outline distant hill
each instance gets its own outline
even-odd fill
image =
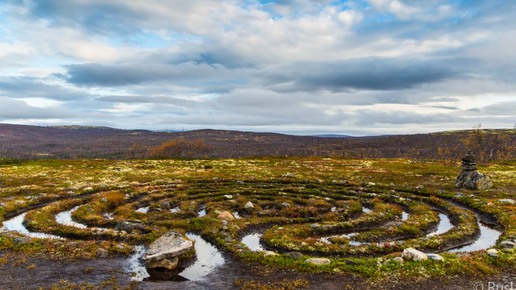
[[[64,158],[68,159],[91,158],[123,159],[132,157],[132,148],[151,148],[177,138],[188,140],[201,140],[209,144],[210,152],[198,157],[227,158],[234,158],[250,156],[338,156],[356,158],[397,158],[401,157],[434,158],[442,158],[445,154],[449,159],[458,158],[467,150],[463,142],[473,131],[454,131],[422,134],[386,136],[354,137],[344,135],[326,134],[315,136],[298,136],[275,133],[265,133],[207,129],[182,132],[158,132],[146,130],[123,130],[106,127],[86,126],[56,126],[48,127],[0,124],[0,157],[25,158]],[[496,147],[498,138],[506,138],[502,141],[516,143],[516,130],[484,130],[485,134],[494,138],[491,146]]]
[[[316,137],[320,137],[337,138],[351,138],[355,136],[344,135],[336,134],[320,134],[318,135],[313,135]]]

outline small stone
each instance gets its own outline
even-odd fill
[[[109,257],[109,254],[107,249],[101,248],[97,248],[95,252],[97,257],[101,258],[105,258]]]
[[[247,210],[252,209],[254,208],[254,207],[253,203],[250,201],[249,201],[244,205],[244,209],[249,209]]]
[[[401,257],[396,257],[392,259],[394,262],[403,264],[404,263],[404,259]]]
[[[244,182],[242,181],[236,181],[236,184],[239,185],[244,185]]]
[[[423,185],[419,185],[415,188],[418,189],[422,189],[425,187]]]
[[[172,270],[176,268],[179,260],[178,257],[172,257],[174,258],[160,260],[160,261],[147,262],[146,265],[147,268],[165,268],[169,270]]]
[[[490,249],[486,251],[488,252],[486,253],[491,254],[498,254],[498,251],[495,249]]]
[[[233,199],[233,196],[231,195],[225,195],[223,196],[227,199]]]
[[[512,199],[501,199],[497,201],[502,204],[510,204],[512,205],[516,204],[516,201]]]
[[[218,216],[219,219],[226,220],[230,221],[235,219],[233,215],[227,211],[223,211],[225,212],[220,213]]]
[[[501,247],[505,249],[512,249],[516,248],[516,243],[515,243],[511,241],[505,240],[507,241],[504,241],[500,243],[500,247]]]
[[[214,177],[213,180],[216,181],[220,181],[220,180],[218,177]]]
[[[285,255],[294,260],[300,259],[303,255],[302,253],[298,252],[287,252],[289,253],[285,253]]]
[[[464,194],[460,192],[459,192],[457,193],[456,193],[454,197],[458,199],[459,198],[465,197],[464,196]]]
[[[411,248],[408,248],[404,250],[402,254],[402,258],[407,259],[407,260],[412,259],[415,261],[427,260],[427,255],[424,253],[415,249]]]
[[[266,251],[264,256],[278,256],[278,254],[272,251]]]
[[[376,184],[372,182],[368,182],[367,185],[369,187],[375,186]]]
[[[25,237],[17,237],[19,238],[15,238],[13,242],[14,242],[15,245],[24,244],[28,243],[32,239]]]
[[[444,258],[442,256],[435,254],[426,254],[427,258],[432,260],[443,261],[444,261]]]
[[[281,206],[285,208],[287,207],[291,207],[292,206],[288,203],[284,202],[285,203],[281,203]]]
[[[317,229],[321,227],[321,225],[316,223],[317,224],[311,224],[309,227],[313,229]]]
[[[354,261],[350,260],[346,260],[345,263],[346,265],[355,266],[359,266],[360,264]]]
[[[331,263],[329,259],[325,258],[311,258],[304,261],[304,263],[307,263],[317,265],[329,265]]]
[[[54,246],[59,247],[64,245],[64,243],[60,241],[57,241],[53,243]]]

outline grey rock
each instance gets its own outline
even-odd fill
[[[98,248],[98,250],[97,248],[95,252],[97,256],[97,257],[101,258],[105,258],[109,257],[109,253],[107,249],[102,248]]]
[[[117,223],[115,227],[115,230],[120,231],[124,231],[128,233],[130,233],[134,231],[136,229],[143,231],[146,231],[146,227],[142,224],[126,221],[122,221],[118,223]]]
[[[155,268],[165,268],[169,270],[172,270],[176,268],[178,264],[179,260],[178,257],[172,257],[174,258],[165,259],[158,261],[147,262],[146,264],[146,268],[154,269]]]
[[[244,205],[244,209],[249,209],[247,210],[252,209],[254,208],[254,207],[253,203],[250,201],[249,201]]]
[[[491,188],[493,184],[491,180],[485,175],[475,170],[473,171],[469,171],[461,170],[461,171],[455,181],[455,186],[458,188],[465,188],[473,190],[486,190]]]
[[[427,258],[432,260],[443,261],[444,261],[444,258],[442,256],[435,254],[426,254]]]
[[[402,254],[402,258],[409,260],[412,259],[415,261],[427,260],[428,259],[426,254],[422,252],[412,248],[408,248],[404,250]]]
[[[311,224],[309,227],[313,229],[317,229],[321,227],[321,225],[316,223],[317,224]]]
[[[301,258],[303,255],[302,253],[298,252],[294,252],[296,251],[292,252],[285,253],[285,255],[292,259],[296,260]]]
[[[355,266],[359,266],[360,264],[354,261],[350,260],[346,260],[345,263],[346,265]]]
[[[512,249],[516,248],[516,244],[515,243],[511,241],[505,240],[500,243],[500,247],[504,248],[505,249]]]
[[[512,199],[501,199],[497,201],[502,204],[510,204],[512,205],[516,204],[516,201]]]
[[[310,258],[304,261],[304,263],[307,263],[317,265],[328,265],[332,262],[329,259],[325,258]]]
[[[399,263],[403,264],[404,263],[404,259],[401,257],[396,257],[392,259],[393,261]]]
[[[19,238],[15,238],[13,242],[14,242],[15,245],[24,244],[28,243],[32,239],[25,237],[17,237]]]
[[[177,257],[184,254],[193,248],[193,244],[192,241],[184,239],[182,235],[178,232],[173,230],[167,233],[152,243],[142,259],[145,263],[156,261]]]

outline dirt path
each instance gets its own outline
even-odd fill
[[[225,265],[218,268],[200,281],[155,281],[132,282],[130,275],[123,270],[127,263],[125,258],[115,258],[92,260],[68,261],[55,261],[39,257],[35,258],[20,254],[14,254],[7,252],[3,252],[0,257],[4,262],[0,268],[0,289],[47,289],[57,285],[58,289],[81,289],[70,287],[71,284],[89,283],[96,286],[94,289],[155,289],[187,289],[198,290],[239,289],[243,287],[247,289],[282,289],[293,285],[293,281],[306,281],[310,289],[426,289],[489,289],[489,282],[505,287],[512,282],[516,287],[516,273],[508,273],[495,277],[480,279],[465,276],[431,279],[416,281],[400,281],[392,280],[387,283],[378,282],[373,284],[367,279],[359,276],[347,274],[343,275],[333,275],[298,273],[289,271],[248,266],[238,261],[229,260]],[[474,288],[476,283],[482,283],[483,288]],[[261,288],[269,285],[275,288]],[[234,281],[240,281],[238,287]]]

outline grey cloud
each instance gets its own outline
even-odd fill
[[[70,65],[66,66],[69,77],[66,82],[80,86],[94,86],[107,87],[132,85],[166,80],[172,84],[181,85],[194,85],[198,86],[204,83],[212,84],[218,82],[225,84],[245,81],[238,75],[238,71],[230,71],[219,65],[196,64],[192,62],[175,65],[169,65],[138,63],[114,65],[116,64],[107,65],[95,63]]]
[[[65,101],[80,99],[91,98],[90,94],[78,91],[67,89],[59,85],[52,85],[46,84],[35,78],[21,77],[0,77],[0,95],[8,96],[12,98],[44,98]]]
[[[133,96],[105,96],[96,98],[97,101],[105,102],[124,103],[140,103],[163,104],[170,104],[180,106],[192,107],[200,103],[199,102],[171,97],[155,97]]]
[[[336,92],[349,89],[366,90],[394,90],[405,89],[429,83],[437,82],[454,77],[458,77],[458,73],[448,67],[438,63],[415,59],[397,58],[367,58],[369,59],[343,60],[333,62],[307,63],[299,63],[277,68],[264,76],[268,81],[270,85],[276,84],[279,78],[283,83],[286,77],[295,82],[290,88],[286,86],[285,91],[294,91],[298,90],[313,91],[325,89]]]
[[[58,108],[39,108],[30,106],[26,103],[22,101],[18,100],[14,100],[6,97],[0,97],[0,102],[3,106],[0,106],[0,118],[9,119],[57,119],[55,118],[64,119],[74,118],[78,117],[77,113],[66,109]]]

